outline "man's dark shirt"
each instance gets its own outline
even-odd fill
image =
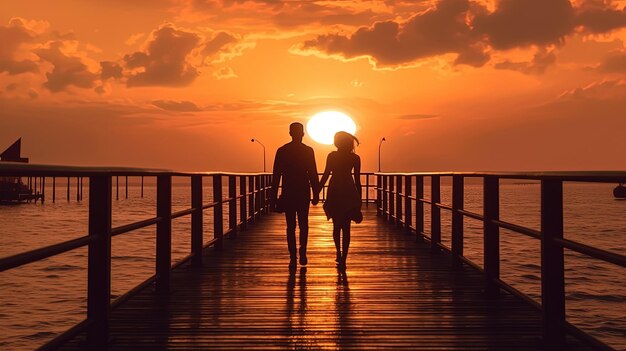
[[[292,141],[279,148],[276,153],[273,171],[273,183],[274,195],[277,196],[278,186],[282,175],[282,195],[287,206],[291,206],[301,204],[309,201],[311,197],[311,186],[315,192],[319,187],[319,182],[313,149],[300,142],[296,142]]]

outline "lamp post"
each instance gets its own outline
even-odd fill
[[[380,141],[378,151],[378,172],[381,172],[381,147],[383,142],[387,140],[386,139],[384,136]]]
[[[251,141],[252,143],[256,142],[262,146],[263,150],[263,171],[265,174],[266,170],[266,162],[265,151],[265,147],[263,143],[262,143],[257,139],[252,138]]]

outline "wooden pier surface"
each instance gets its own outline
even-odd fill
[[[414,236],[406,234],[376,217],[374,205],[365,211],[363,224],[353,225],[352,241],[346,274],[340,274],[335,267],[331,223],[326,221],[320,206],[311,207],[308,266],[289,274],[284,216],[277,214],[266,216],[233,239],[226,239],[222,252],[211,248],[205,252],[203,268],[192,268],[186,264],[172,272],[172,294],[161,296],[154,293],[153,287],[147,288],[112,312],[110,350],[124,350],[313,349],[507,350],[536,350],[541,348],[541,316],[518,298],[503,292],[499,299],[489,300],[482,292],[483,282],[480,274],[467,266],[457,271],[451,269],[449,254],[431,254],[429,245],[416,241]],[[68,350],[84,348],[81,335],[63,347]],[[570,345],[568,349],[580,349],[580,345]]]

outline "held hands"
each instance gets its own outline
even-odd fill
[[[313,205],[317,205],[318,204],[320,200],[319,196],[319,192],[314,192],[313,197],[311,202]]]

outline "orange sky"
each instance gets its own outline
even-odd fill
[[[594,0],[427,0],[417,1],[143,0],[29,0],[0,2],[0,149],[23,136],[23,153],[34,163],[137,166],[190,170],[259,171],[262,166],[261,148],[249,141],[255,137],[266,144],[269,167],[277,147],[289,140],[288,125],[294,121],[305,122],[313,113],[331,109],[348,113],[356,120],[364,171],[376,171],[378,140],[384,136],[383,171],[476,170],[579,170],[625,169],[626,132],[626,1]],[[305,142],[315,148],[320,170],[331,147],[320,145],[305,137]]]

